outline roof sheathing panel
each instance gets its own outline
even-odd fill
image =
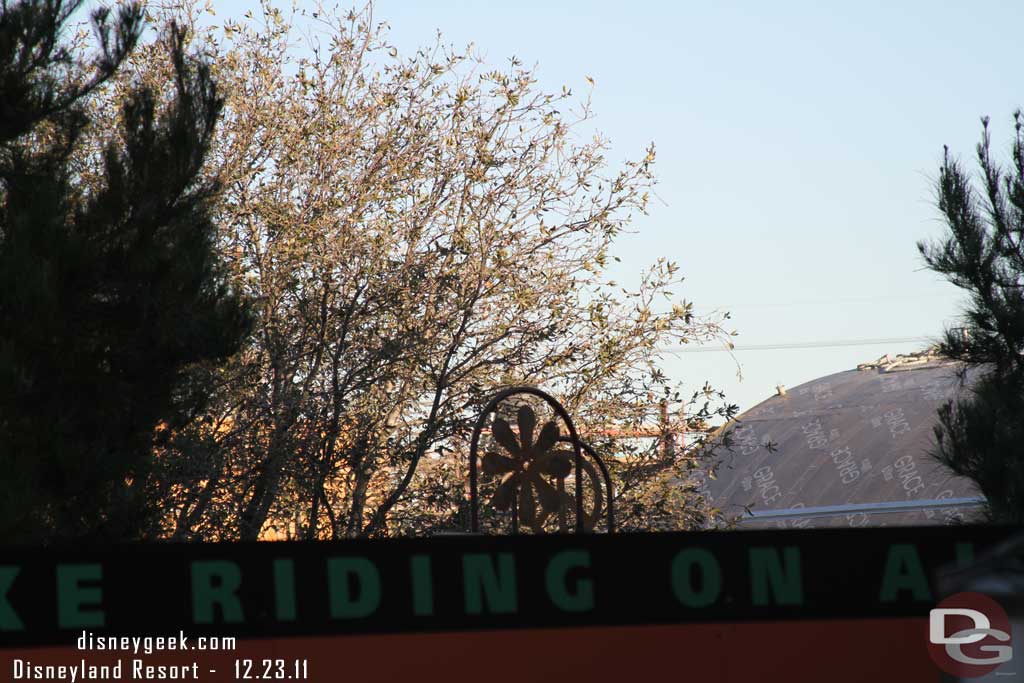
[[[731,518],[743,514],[746,507],[756,511],[863,503],[978,497],[974,483],[953,474],[927,454],[933,443],[937,407],[963,390],[956,365],[948,360],[906,365],[871,365],[813,380],[781,395],[773,396],[745,413],[729,428],[734,438],[733,453],[722,452],[716,480],[708,481],[707,488],[712,504]],[[745,521],[743,527],[796,527],[918,525],[951,523],[973,517],[975,510],[951,508],[870,515],[860,512],[828,517]],[[967,374],[968,385],[976,372]],[[772,453],[766,446],[769,442],[775,446]]]

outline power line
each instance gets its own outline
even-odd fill
[[[890,338],[809,341],[786,343],[756,344],[740,346],[734,346],[733,352],[750,351],[796,349],[830,348],[909,343],[917,343],[932,342],[933,339],[926,337],[896,337]],[[689,345],[679,345],[666,348],[666,351],[680,353],[717,352],[729,351],[723,347],[713,347]]]
[[[951,298],[948,294],[937,294],[922,294],[890,295],[828,299],[795,300],[780,302],[765,302],[722,304],[694,304],[701,309],[724,309],[729,310],[738,309],[803,306],[836,305],[850,303],[874,303],[903,300],[916,300],[934,298]]]

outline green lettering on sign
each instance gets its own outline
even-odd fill
[[[10,590],[15,579],[20,571],[20,567],[10,566],[2,566],[0,569],[0,631],[7,631],[24,630],[24,625],[7,598],[7,594]]]
[[[958,568],[964,568],[970,566],[974,561],[974,545],[970,542],[959,542],[955,544],[956,563]]]
[[[594,593],[592,579],[581,579],[576,581],[575,590],[570,590],[567,584],[567,574],[572,568],[590,566],[590,553],[582,550],[568,550],[557,554],[551,560],[548,565],[545,576],[548,595],[552,603],[561,610],[569,612],[582,612],[592,610],[594,606]]]
[[[381,601],[382,593],[380,575],[375,565],[364,557],[336,557],[329,559],[327,564],[329,584],[330,610],[332,618],[352,619],[365,617],[375,612]],[[353,578],[358,585],[358,590],[352,591]]]
[[[800,550],[795,545],[783,548],[782,558],[777,548],[769,547],[751,548],[749,552],[752,600],[754,605],[765,606],[772,604],[781,605],[798,605],[803,603],[803,592]]]
[[[244,621],[243,609],[237,592],[241,584],[241,571],[236,563],[228,561],[206,560],[192,562],[191,569],[193,619],[195,623],[214,623],[214,606],[220,606],[223,623],[240,623]]]
[[[97,609],[82,609],[86,605],[98,606],[102,599],[102,591],[98,586],[82,587],[82,582],[94,582],[102,580],[102,567],[98,564],[69,564],[57,566],[56,571],[58,622],[59,628],[103,627],[105,620],[104,611]]]
[[[485,611],[497,614],[513,614],[517,612],[517,592],[514,557],[511,553],[500,553],[497,557],[498,565],[497,570],[491,556],[487,554],[465,554],[462,558],[465,602],[467,614],[481,614]]]
[[[685,606],[697,608],[709,606],[717,600],[721,590],[722,580],[720,568],[717,561],[709,550],[698,548],[693,548],[680,551],[673,561],[671,570],[672,586],[677,599]],[[694,588],[691,578],[693,568],[699,568],[701,576],[700,589]]]
[[[412,587],[413,599],[413,611],[416,616],[430,616],[434,614],[431,565],[429,556],[423,555],[416,555],[411,558]]]
[[[274,559],[273,567],[275,596],[275,603],[276,619],[283,621],[294,621],[296,617],[296,602],[294,568],[294,560],[286,558]]]
[[[909,544],[895,544],[890,547],[885,567],[880,594],[880,602],[892,602],[898,599],[900,592],[909,591],[915,601],[928,601],[932,599],[928,581],[921,562],[916,546]]]

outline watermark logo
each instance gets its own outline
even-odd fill
[[[1012,659],[1011,628],[1008,616],[1002,607],[992,599],[980,593],[966,592],[953,595],[940,602],[929,614],[928,645],[929,654],[937,666],[947,673],[960,678],[976,678],[986,675]]]

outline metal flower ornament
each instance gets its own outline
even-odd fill
[[[499,478],[489,505],[500,512],[511,511],[512,533],[517,533],[521,524],[538,534],[552,528],[564,533],[570,531],[570,517],[577,533],[593,531],[604,515],[609,534],[615,530],[612,484],[608,469],[595,450],[580,439],[572,420],[565,408],[549,394],[535,387],[517,386],[499,391],[485,406],[474,427],[469,456],[470,502],[470,531],[480,532],[478,468],[487,476]],[[541,400],[551,408],[555,419],[547,421],[537,431],[538,415],[530,405],[521,405],[516,412],[516,429],[497,413],[500,403],[517,395],[527,395]],[[495,417],[489,424],[495,447],[478,458],[480,438],[493,412]],[[567,493],[566,483],[571,477],[574,489]],[[568,434],[561,434],[558,420],[568,429]]]
[[[534,434],[537,423],[536,415],[530,406],[521,406],[517,415],[518,438],[506,420],[496,416],[492,425],[492,434],[495,440],[510,455],[506,456],[492,451],[485,453],[481,463],[483,473],[502,477],[490,504],[499,511],[508,511],[516,501],[517,490],[519,492],[518,511],[519,522],[540,534],[548,518],[572,505],[574,499],[564,490],[564,481],[572,471],[572,451],[553,450],[560,438],[559,426],[553,421],[546,421],[535,441]],[[554,478],[557,483],[554,487],[546,478]]]

